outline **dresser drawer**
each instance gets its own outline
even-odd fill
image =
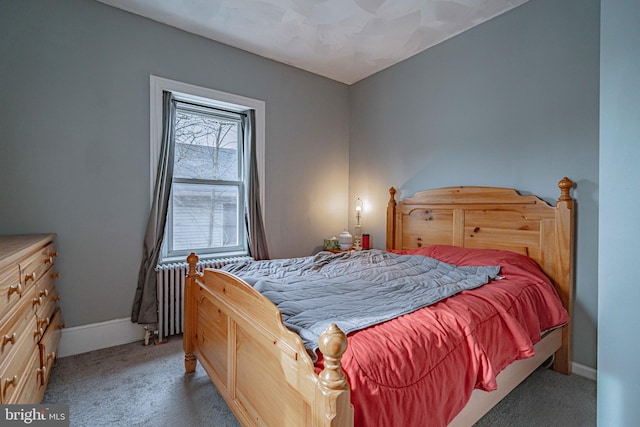
[[[7,403],[12,404],[40,404],[46,388],[46,382],[43,382],[43,377],[47,373],[40,367],[40,359],[38,351],[36,347],[31,353],[28,360],[24,381],[20,386],[20,390],[16,393],[12,395]]]
[[[55,280],[59,277],[59,273],[55,272],[55,267],[46,272],[36,283],[37,292],[37,296],[45,298],[45,297],[54,298],[55,296]]]
[[[29,334],[25,334],[17,340],[15,347],[8,358],[4,360],[0,368],[0,398],[3,403],[11,403],[16,401],[19,391],[26,381],[27,369],[30,362],[31,353],[38,348],[37,344],[34,344],[33,339]]]
[[[52,266],[57,254],[54,243],[52,242],[47,245],[23,260],[19,262],[22,281],[23,286],[29,287],[33,284]]]
[[[0,321],[4,318],[9,316],[13,311],[18,301],[20,301],[22,294],[26,290],[20,279],[20,270],[18,264],[13,264],[0,269]]]
[[[58,309],[55,313],[40,343],[40,361],[41,367],[44,367],[44,371],[43,380],[46,385],[51,370],[57,361],[57,351],[61,336],[62,322],[61,311]]]
[[[19,304],[16,304],[16,309],[12,312],[13,315],[0,324],[0,337],[2,341],[0,343],[0,366],[11,357],[19,343],[26,337],[30,337],[30,342],[34,345],[38,343],[39,337],[34,335],[36,329],[34,320],[37,306],[34,303],[35,299],[35,288],[30,288],[22,297]]]
[[[56,291],[55,281],[58,275],[52,267],[44,276],[40,278],[36,284],[36,290],[35,288],[36,296],[39,298],[37,310],[38,322],[41,323],[51,318],[56,308],[57,302],[60,298],[57,294]]]

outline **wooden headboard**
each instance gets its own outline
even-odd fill
[[[470,248],[487,248],[508,250],[527,255],[536,261],[555,285],[565,307],[572,317],[574,279],[573,275],[574,253],[574,202],[570,193],[574,183],[566,177],[557,183],[561,193],[555,207],[534,195],[522,196],[515,189],[487,187],[453,187],[423,191],[399,202],[395,200],[396,189],[391,188],[387,212],[387,230],[386,249],[409,249],[436,244],[444,244]],[[570,327],[567,325],[563,338],[563,354],[558,354],[554,368],[562,372],[570,371],[570,366],[561,366],[570,363]]]

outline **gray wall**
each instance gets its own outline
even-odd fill
[[[384,247],[384,215],[390,186],[400,187],[402,197],[421,189],[455,185],[483,185],[512,187],[542,196],[551,203],[558,197],[556,182],[565,175],[577,181],[578,217],[578,252],[574,360],[595,368],[596,342],[598,213],[598,100],[599,2],[595,0],[535,0],[350,87],[102,5],[92,0],[32,0],[19,2],[0,0],[0,97],[0,234],[51,232],[59,233],[62,306],[69,327],[129,316],[149,201],[149,74],[160,76],[266,101],[266,227],[273,257],[302,256],[313,252],[325,237],[339,233],[349,218],[353,226],[353,201],[359,196],[368,203],[363,222],[376,247]]]
[[[365,218],[365,227],[371,234],[375,246],[384,248],[385,212],[389,186],[399,187],[402,198],[422,189],[462,185],[500,186],[519,189],[524,194],[536,193],[552,204],[560,194],[556,184],[564,175],[578,183],[573,195],[578,199],[577,242],[577,292],[574,322],[574,361],[595,368],[596,363],[598,199],[599,0],[531,0],[530,2],[360,82],[351,87],[350,200],[359,197],[367,200],[370,212]]]
[[[272,257],[310,255],[323,238],[338,233],[346,226],[348,197],[348,86],[123,12],[92,0],[51,0],[1,1],[0,30],[0,234],[58,232],[61,305],[67,326],[76,326],[130,316],[150,198],[149,167],[149,74],[266,101],[266,225]]]
[[[640,234],[637,215],[640,210],[640,169],[638,165],[640,158],[640,28],[637,21],[640,16],[640,3],[623,0],[602,0],[601,35],[600,167],[599,284],[599,323],[597,413],[599,426],[637,427],[640,417],[640,407],[637,400],[640,395],[640,370],[638,366],[640,318],[637,313],[640,296],[637,274]]]

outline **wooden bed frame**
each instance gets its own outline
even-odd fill
[[[325,369],[318,374],[298,335],[285,327],[276,306],[245,282],[226,272],[215,270],[196,271],[197,255],[188,256],[189,269],[185,289],[185,329],[184,334],[185,368],[188,373],[194,372],[198,360],[243,426],[308,426],[353,427],[353,408],[350,402],[350,390],[339,360],[347,347],[346,336],[334,324],[321,335],[319,345],[325,361]],[[449,244],[463,247],[505,249],[525,254],[536,260],[555,285],[566,309],[572,316],[573,292],[574,212],[570,190],[574,183],[566,177],[558,183],[561,193],[555,207],[534,196],[522,196],[512,189],[484,187],[455,187],[418,192],[414,197],[395,202],[395,189],[391,188],[387,214],[387,249],[407,249],[434,244]],[[499,390],[489,393],[475,390],[469,403],[450,425],[470,426],[555,352],[554,369],[567,374],[571,372],[571,327],[567,325],[548,334],[535,346],[536,356],[510,364],[498,377]]]

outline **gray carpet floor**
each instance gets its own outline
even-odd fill
[[[200,426],[235,427],[239,425],[200,365],[192,376],[184,374],[182,343],[181,336],[171,337],[166,344],[145,346],[139,342],[62,358],[52,372],[43,403],[69,404],[70,410],[70,425],[79,427],[122,426],[168,427],[179,426]],[[596,427],[596,385],[594,381],[574,375],[567,376],[548,370],[538,370],[477,423],[474,427],[554,427]]]

